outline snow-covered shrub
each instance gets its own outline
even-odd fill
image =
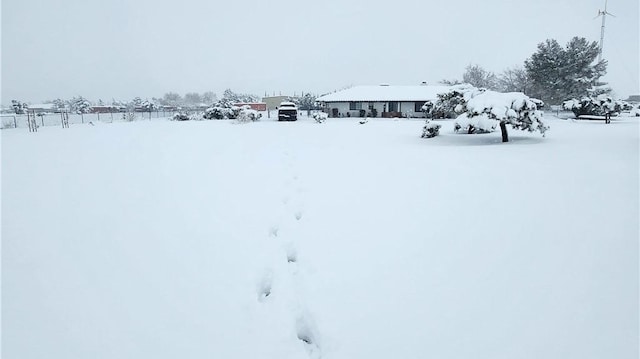
[[[242,109],[239,107],[232,105],[232,103],[228,101],[223,99],[211,107],[206,109],[203,115],[203,118],[208,119],[236,119],[240,113]]]
[[[127,112],[122,114],[122,120],[124,121],[131,122],[135,120],[135,113],[133,112]]]
[[[257,121],[261,118],[261,114],[257,111],[252,109],[248,106],[246,106],[242,108],[237,116],[237,121],[241,123],[245,123]]]
[[[563,109],[572,111],[576,117],[583,115],[592,115],[601,116],[608,113],[613,114],[621,112],[624,108],[624,103],[621,101],[614,101],[610,96],[603,94],[596,97],[584,97],[580,100],[574,99],[568,100],[563,102]]]
[[[482,131],[491,132],[499,125],[502,133],[503,142],[508,142],[507,125],[515,129],[524,130],[531,132],[538,131],[544,135],[549,128],[543,121],[543,113],[537,109],[536,101],[521,93],[516,92],[510,93],[500,93],[492,91],[479,91],[472,89],[467,89],[463,94],[465,111],[457,118],[454,126],[459,129],[465,128],[469,131],[471,125],[474,129],[474,132]]]
[[[439,131],[441,127],[441,125],[437,123],[427,120],[423,128],[423,132],[421,136],[423,138],[432,138],[439,135]]]
[[[191,120],[190,116],[186,113],[182,112],[178,113],[175,113],[172,118],[172,120],[177,121],[186,121]]]
[[[424,117],[429,118],[433,118],[433,114],[434,104],[432,101],[427,100],[423,105],[421,108],[422,111],[424,115]]]
[[[368,123],[368,118],[364,117],[366,118],[364,118],[360,120],[359,119],[359,124],[364,124]]]
[[[327,120],[328,116],[328,114],[323,112],[317,112],[313,114],[313,117],[316,123],[323,123]]]
[[[630,109],[630,114],[633,116],[640,117],[640,104],[636,104],[638,105],[633,106],[631,110]]]

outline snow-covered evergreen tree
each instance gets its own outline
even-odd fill
[[[316,100],[317,96],[310,93],[306,93],[304,94],[299,99],[298,97],[297,105],[300,110],[314,110],[319,109],[319,104]]]
[[[464,128],[470,126],[483,131],[494,131],[498,125],[501,130],[503,142],[508,142],[507,124],[513,128],[530,132],[538,131],[544,135],[549,128],[543,120],[543,113],[537,109],[536,101],[521,93],[500,93],[492,91],[478,91],[478,89],[469,88],[463,92],[465,112],[456,119],[456,128]]]
[[[605,74],[607,64],[605,60],[595,63],[599,50],[598,44],[594,42],[589,43],[585,38],[574,37],[563,49],[556,40],[550,39],[538,45],[538,50],[525,63],[525,68],[531,85],[529,94],[550,104],[560,104],[567,99],[578,98],[588,95],[589,90],[598,83],[599,78]]]
[[[12,103],[12,107],[15,113],[18,114],[23,114],[27,111],[28,107],[28,105],[27,104],[17,100],[12,100],[11,103]]]
[[[431,118],[455,118],[466,110],[464,93],[468,91],[484,91],[484,89],[479,89],[467,84],[462,84],[458,85],[452,86],[448,92],[442,93],[437,95],[438,98],[436,102],[433,106],[430,112]]]
[[[63,100],[59,98],[56,99],[52,101],[54,108],[58,111],[64,111],[67,109],[66,102]]]
[[[154,103],[148,100],[145,100],[141,102],[139,106],[143,111],[148,112],[152,112],[154,109],[155,111],[156,106]]]
[[[134,111],[137,109],[140,109],[142,106],[143,100],[139,97],[135,97],[129,102],[128,106],[129,110]]]
[[[74,113],[81,114],[88,113],[91,107],[91,103],[88,100],[81,96],[79,96],[72,98],[69,102],[69,107],[70,111]]]

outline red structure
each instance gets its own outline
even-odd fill
[[[267,104],[265,103],[236,103],[233,105],[240,107],[244,106],[248,106],[252,109],[258,111],[266,111],[267,109]]]

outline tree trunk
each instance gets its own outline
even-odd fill
[[[508,137],[507,126],[506,128],[506,123],[502,122],[501,121],[500,126],[502,137],[502,143],[507,142],[509,141]]]

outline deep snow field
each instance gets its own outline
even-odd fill
[[[485,135],[454,134],[452,121],[444,121],[439,138],[420,139],[423,120],[374,119],[361,126],[356,119],[331,119],[320,125],[307,118],[289,124],[267,119],[246,125],[225,121],[172,122],[164,120],[42,128],[33,135],[23,128],[2,130],[2,357],[6,359],[55,358],[424,358],[638,358],[639,154],[639,127],[637,118],[618,118],[611,123],[548,119],[551,128],[546,137],[510,130],[511,143],[501,144],[499,132]]]

